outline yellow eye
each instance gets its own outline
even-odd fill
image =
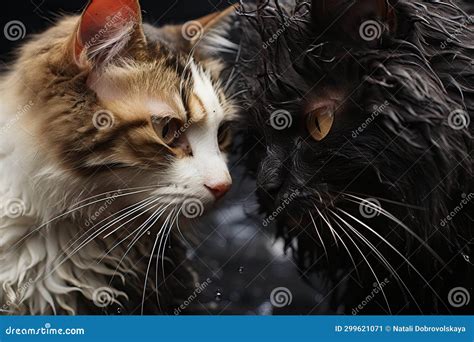
[[[180,120],[173,118],[161,118],[157,116],[152,116],[152,120],[153,126],[156,132],[163,142],[171,147],[175,141],[179,137],[178,133],[181,126]]]
[[[332,107],[322,107],[307,113],[306,122],[307,128],[311,135],[316,141],[320,141],[324,139],[329,133],[333,125],[334,121],[334,111]]]

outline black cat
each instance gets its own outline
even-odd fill
[[[238,76],[234,84],[242,90],[240,98],[249,127],[244,151],[250,168],[254,168],[261,207],[266,214],[265,225],[275,222],[279,234],[293,251],[304,275],[309,271],[325,276],[336,286],[344,282],[347,287],[341,300],[346,313],[365,314],[473,313],[474,226],[473,221],[474,195],[473,172],[474,52],[474,18],[468,14],[468,6],[460,1],[426,1],[344,0],[282,1],[270,0],[254,4],[242,2],[236,36],[240,47],[233,73]]]

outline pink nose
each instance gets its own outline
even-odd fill
[[[231,182],[223,182],[221,183],[209,183],[205,184],[205,187],[216,197],[214,198],[218,199],[225,195],[224,194],[228,192],[231,186]]]

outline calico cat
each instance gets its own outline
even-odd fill
[[[219,50],[212,44],[218,40],[223,45],[218,33],[220,25],[226,25],[219,15],[210,15],[187,26],[171,26],[158,29],[142,23],[140,6],[137,0],[91,0],[81,16],[67,17],[45,32],[34,37],[21,48],[16,62],[0,79],[0,119],[3,127],[0,137],[0,198],[2,206],[0,221],[0,300],[2,312],[18,314],[97,314],[109,305],[115,305],[125,313],[158,313],[154,292],[162,293],[161,282],[171,274],[178,284],[195,284],[194,276],[186,265],[185,250],[176,237],[177,232],[185,228],[186,222],[200,215],[230,188],[231,180],[226,163],[226,150],[230,140],[229,122],[234,118],[235,110],[216,77],[219,73],[219,61],[212,55]]]
[[[318,275],[327,281],[326,297],[331,298],[333,312],[368,314],[473,313],[474,280],[472,251],[474,242],[473,210],[474,196],[473,170],[474,56],[474,21],[463,1],[313,0],[271,0],[252,3],[244,2],[240,12],[240,24],[234,28],[234,41],[240,44],[239,55],[234,68],[249,124],[246,128],[248,135],[243,152],[249,157],[248,164],[256,178],[262,211],[267,215],[263,226],[275,221],[279,235],[295,253],[302,276]]]

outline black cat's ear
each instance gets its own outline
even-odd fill
[[[312,20],[317,34],[334,37],[342,41],[365,42],[371,45],[378,45],[385,34],[392,34],[396,32],[397,26],[397,20],[395,10],[389,0],[312,0]]]

